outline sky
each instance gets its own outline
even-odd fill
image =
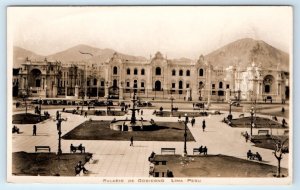
[[[286,52],[290,52],[292,43],[292,8],[288,7],[267,7],[262,6],[258,7],[193,7],[189,6],[183,7],[162,7],[154,6],[152,7],[12,7],[8,8],[8,45],[18,46],[34,52],[41,55],[49,55],[61,51],[79,44],[84,44],[99,48],[109,48],[124,53],[132,55],[148,57],[159,51],[171,58],[178,58],[185,57],[194,59],[198,58],[201,54],[205,55],[218,48],[229,43],[242,38],[251,38],[264,41],[275,47],[280,49]]]

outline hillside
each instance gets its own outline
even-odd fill
[[[276,68],[279,63],[279,68],[283,70],[288,71],[289,67],[289,55],[282,51],[273,47],[265,42],[260,40],[256,40],[248,38],[244,38],[231,43],[220,48],[212,52],[205,56],[205,59],[209,61],[212,65],[225,68],[231,65],[236,64],[243,68],[247,67],[249,65],[254,61],[255,63],[260,64],[264,68]]]
[[[39,55],[31,51],[18,47],[14,47],[13,52],[13,66],[14,68],[18,68],[22,65],[21,64],[25,63],[26,57],[27,57],[32,60],[43,60],[44,58],[44,56]]]

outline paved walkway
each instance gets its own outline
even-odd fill
[[[152,151],[160,153],[160,147],[171,147],[176,148],[176,154],[183,154],[183,142],[147,141],[134,141],[134,147],[129,147],[130,141],[115,141],[93,140],[62,140],[62,152],[69,152],[70,144],[79,145],[81,142],[86,148],[87,152],[93,153],[93,160],[86,164],[86,168],[91,172],[87,175],[93,176],[110,177],[148,177],[149,167],[148,157]],[[208,154],[222,154],[246,159],[246,152],[250,149],[254,152],[260,152],[265,163],[277,166],[277,162],[271,150],[254,147],[250,142],[246,143],[244,138],[241,136],[241,132],[248,129],[231,128],[220,121],[228,114],[224,114],[205,117],[200,117],[196,118],[196,124],[192,128],[190,124],[188,126],[196,141],[187,143],[187,148],[188,154],[193,154],[192,149],[197,148],[201,145],[208,146]],[[50,146],[52,152],[56,152],[58,145],[58,136],[55,121],[49,119],[42,123],[37,125],[37,136],[32,136],[32,125],[17,125],[22,133],[20,134],[13,134],[12,147],[13,152],[21,151],[34,152],[34,145],[46,145]],[[68,118],[68,121],[62,123],[62,136],[86,120],[91,118],[94,120],[112,120],[115,116],[89,116],[87,119],[82,116],[62,113],[62,118]],[[143,119],[149,119],[153,118],[156,121],[172,121],[177,122],[177,118],[165,117],[157,117],[152,115],[153,110],[145,109]],[[288,168],[288,154],[283,156],[282,167]],[[204,133],[201,127],[203,118],[206,122],[206,129]],[[274,129],[273,134],[281,134],[284,132],[279,129]],[[55,116],[56,110],[49,110],[51,115]],[[237,117],[240,113],[233,113],[233,117]],[[257,134],[256,128],[252,134]],[[131,117],[128,115],[122,118]]]

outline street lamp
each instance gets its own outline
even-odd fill
[[[251,117],[250,133],[250,136],[252,136],[253,127],[255,127],[254,120],[253,115],[254,117],[255,110],[254,112],[254,107],[251,107],[250,111]]]
[[[62,135],[61,128],[61,122],[63,121],[67,121],[67,119],[61,118],[61,113],[60,115],[58,111],[58,117],[56,119],[57,123],[58,137],[58,153],[56,154],[60,155],[62,154],[61,145],[61,133]]]
[[[40,104],[39,109],[39,120],[42,121],[41,115],[42,109],[41,110],[42,100],[40,95],[39,106]]]
[[[171,104],[171,116],[173,116],[173,102],[175,98],[174,99],[173,95],[170,96]]]
[[[188,155],[187,154],[187,145],[186,147],[187,139],[187,129],[188,117],[186,112],[185,114],[185,123],[184,138],[184,156]]]
[[[228,104],[229,102],[229,113],[228,117],[227,117],[230,122],[232,120],[231,107],[233,102],[230,100],[229,100]]]

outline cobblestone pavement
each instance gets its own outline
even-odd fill
[[[93,160],[86,164],[86,168],[90,171],[88,175],[92,176],[111,177],[148,177],[149,167],[148,157],[152,151],[159,153],[162,147],[176,148],[176,154],[182,154],[184,142],[146,141],[135,141],[133,147],[129,147],[130,141],[84,140],[62,140],[62,152],[69,152],[70,144],[77,145],[81,143],[85,146],[87,152],[93,153]],[[241,132],[248,129],[231,128],[220,121],[227,115],[227,113],[220,115],[216,115],[205,117],[197,117],[193,128],[189,123],[188,126],[196,141],[187,143],[187,148],[188,154],[193,154],[193,148],[197,148],[202,145],[208,146],[208,154],[222,154],[236,157],[246,159],[246,152],[250,149],[254,152],[259,152],[265,163],[276,166],[277,162],[271,150],[254,147],[252,143],[248,142],[241,136]],[[34,145],[46,145],[50,146],[52,152],[57,152],[58,142],[58,136],[56,127],[56,123],[53,119],[49,119],[37,125],[37,136],[32,136],[32,125],[17,125],[22,133],[12,135],[12,151],[15,152],[21,151],[34,152]],[[62,113],[62,118],[68,118],[68,121],[62,123],[62,136],[86,120],[91,118],[94,120],[112,120],[115,116],[89,116],[87,119],[82,116]],[[149,109],[144,109],[143,119],[153,119],[156,121],[170,121],[177,122],[178,118],[166,117],[157,117],[152,115],[153,110]],[[282,167],[288,168],[288,154],[285,154],[281,163]],[[203,118],[206,122],[206,129],[203,133],[201,126]],[[278,129],[273,129],[273,134],[282,134],[284,130]],[[48,112],[54,117],[56,110],[52,109]],[[233,117],[238,117],[239,113],[233,113]],[[126,115],[118,118],[130,117],[130,115]],[[255,128],[252,134],[258,134]]]

